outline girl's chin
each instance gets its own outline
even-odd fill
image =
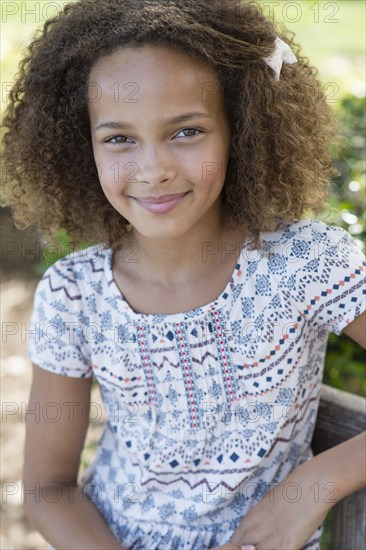
[[[140,231],[139,234],[143,237],[147,239],[154,240],[162,240],[166,241],[171,240],[175,240],[180,238],[184,236],[184,232],[178,232],[160,231],[162,232],[157,231],[153,231],[149,232],[145,231]]]
[[[147,239],[156,240],[166,240],[177,239],[182,238],[187,231],[187,227],[180,226],[179,228],[176,224],[168,224],[166,221],[162,220],[158,225],[157,222],[147,223],[142,224],[140,223],[133,226],[131,235],[135,234]]]

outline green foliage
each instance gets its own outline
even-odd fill
[[[333,335],[329,338],[324,375],[324,383],[349,392],[361,395],[365,395],[366,390],[365,369],[365,350],[345,335],[338,336]]]
[[[357,241],[360,247],[364,249],[366,230],[365,199],[366,165],[364,154],[365,146],[364,123],[366,97],[360,98],[347,94],[342,99],[337,107],[337,113],[341,121],[341,127],[344,143],[342,150],[338,157],[334,162],[341,174],[334,179],[329,204],[336,209],[326,220],[347,230]],[[328,342],[328,346],[324,370],[324,383],[352,393],[364,396],[366,388],[365,374],[365,350],[343,333],[340,337],[331,333]]]
[[[365,197],[366,165],[364,154],[365,146],[365,129],[364,125],[366,97],[359,98],[346,93],[337,106],[336,111],[341,123],[341,132],[343,139],[343,148],[334,163],[341,174],[332,181],[332,191],[329,202],[336,211],[332,213],[332,223],[344,228],[357,238],[363,248],[366,235]]]
[[[342,227],[352,234],[360,241],[360,246],[364,245],[365,237],[365,180],[366,164],[364,154],[365,142],[364,135],[365,105],[366,97],[360,98],[346,94],[337,106],[337,112],[342,124],[342,134],[344,138],[344,146],[342,151],[334,162],[341,175],[334,179],[329,204],[337,210],[332,213],[332,223]],[[365,364],[365,351],[345,334],[338,336],[330,333],[324,369],[323,383],[364,397],[366,393]],[[331,550],[331,534],[332,509],[326,517],[321,544],[321,550]]]

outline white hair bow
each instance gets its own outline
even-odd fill
[[[268,66],[274,71],[276,80],[280,80],[280,75],[283,63],[292,64],[296,63],[298,61],[288,44],[278,37],[276,37],[275,42],[275,50],[273,54],[267,57],[262,58]]]

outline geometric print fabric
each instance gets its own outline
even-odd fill
[[[365,257],[354,239],[344,230],[310,218],[291,224],[287,223],[275,232],[262,233],[262,248],[251,252],[244,246],[227,286],[216,300],[197,309],[169,315],[136,313],[121,294],[114,280],[112,270],[112,250],[101,244],[67,255],[46,270],[36,289],[32,312],[28,356],[32,362],[56,374],[81,378],[94,376],[98,382],[108,419],[94,459],[80,482],[103,516],[118,540],[127,548],[199,550],[225,544],[244,516],[269,488],[279,483],[297,466],[312,457],[310,445],[315,424],[328,335],[331,331],[337,334],[365,310]],[[320,549],[321,525],[303,548],[307,550]]]

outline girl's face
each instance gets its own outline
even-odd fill
[[[103,192],[114,208],[131,223],[135,231],[149,238],[161,239],[178,237],[184,234],[194,236],[200,235],[201,228],[213,227],[216,231],[220,216],[220,194],[224,183],[230,151],[230,128],[225,114],[222,94],[216,77],[209,67],[182,54],[159,46],[144,45],[138,48],[128,48],[120,49],[98,61],[92,70],[89,79],[89,112],[93,150]],[[147,204],[149,197],[183,194],[178,200],[159,206]]]

